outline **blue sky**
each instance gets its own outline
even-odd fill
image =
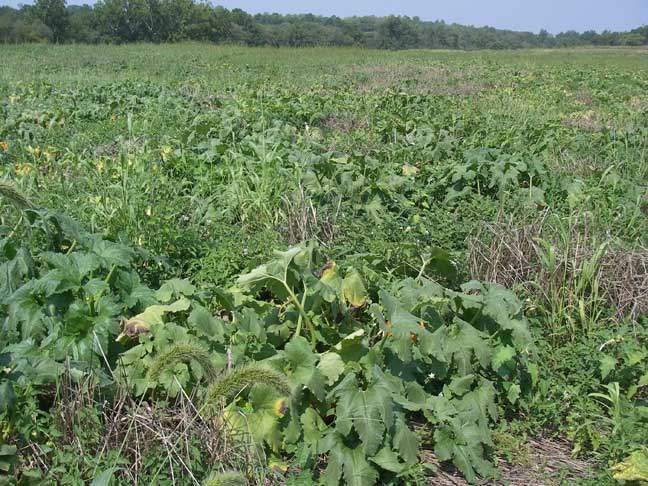
[[[528,30],[536,32],[543,27],[554,33],[566,30],[626,30],[648,23],[648,0],[427,0],[402,0],[398,1],[376,0],[330,0],[314,2],[299,0],[212,0],[212,2],[230,8],[240,8],[251,13],[266,12],[293,13],[311,13],[325,15],[337,15],[343,17],[355,15],[375,15],[380,16],[395,14],[418,16],[425,20],[442,20],[480,26],[485,25],[516,30]],[[15,5],[32,2],[23,0],[0,0],[0,5]],[[68,0],[69,3],[93,3],[93,0]]]

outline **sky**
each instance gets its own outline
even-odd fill
[[[648,0],[426,0],[401,0],[397,1],[377,0],[328,0],[324,1],[284,0],[211,0],[215,4],[222,5],[230,9],[240,8],[250,13],[268,12],[289,13],[308,13],[346,17],[356,15],[370,15],[383,16],[392,14],[399,15],[417,16],[424,20],[441,20],[469,25],[482,26],[486,25],[498,28],[538,32],[542,27],[553,33],[569,30],[583,31],[588,30],[605,30],[622,31],[648,24]],[[0,5],[30,4],[30,0],[0,0]],[[68,0],[69,4],[93,3],[94,0]]]

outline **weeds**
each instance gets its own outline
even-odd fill
[[[502,482],[608,484],[615,474],[631,479],[646,445],[647,208],[645,56],[638,50],[482,52],[384,52],[324,49],[297,51],[190,45],[142,46],[102,46],[101,63],[93,46],[6,46],[0,89],[0,323],[0,474],[22,483],[79,484],[112,479],[125,484],[196,484],[244,477],[247,482],[384,484],[479,481],[502,474]]]

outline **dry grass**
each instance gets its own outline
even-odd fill
[[[130,139],[118,139],[112,142],[97,146],[94,150],[94,157],[107,157],[115,159],[122,153],[134,153],[143,151],[145,148],[145,140],[142,136]]]
[[[565,117],[562,122],[565,127],[573,128],[577,128],[583,131],[595,133],[594,132],[602,132],[604,129],[611,130],[615,130],[615,124],[611,121],[604,120],[601,115],[593,110],[589,109],[588,111],[573,113]]]
[[[329,131],[344,135],[351,133],[358,130],[363,130],[369,127],[369,120],[366,118],[358,118],[352,114],[346,113],[338,113],[327,116],[321,123],[321,127]]]
[[[372,64],[368,65],[355,65],[348,69],[347,73],[357,84],[357,90],[363,93],[402,87],[403,83],[407,83],[407,91],[414,94],[445,96],[470,95],[489,89],[489,85],[479,80],[481,76],[471,70],[453,70],[444,66],[424,66]]]
[[[517,225],[511,219],[501,218],[494,223],[486,223],[469,242],[471,275],[478,279],[501,284],[509,288],[522,288],[526,293],[547,304],[558,294],[565,298],[567,307],[578,308],[577,298],[583,295],[571,289],[579,288],[584,292],[596,292],[613,310],[615,319],[629,318],[633,320],[648,312],[648,249],[640,248],[633,251],[614,249],[607,245],[603,249],[593,236],[589,234],[588,222],[584,219],[570,221],[561,233],[547,223],[548,213],[544,212],[541,216],[525,225]],[[546,263],[547,249],[540,243],[543,239],[555,251],[550,265]],[[592,278],[584,285],[581,281],[585,272],[591,272]]]
[[[148,484],[153,481],[152,472],[158,466],[175,483],[179,478],[200,486],[204,473],[195,473],[190,459],[199,455],[201,464],[216,471],[235,470],[244,472],[253,484],[273,484],[272,477],[266,477],[265,460],[248,435],[230,427],[222,412],[208,419],[196,405],[195,396],[181,392],[172,403],[152,404],[142,399],[137,401],[121,388],[110,402],[102,399],[95,381],[88,379],[82,383],[75,383],[67,373],[60,385],[54,405],[61,436],[56,443],[58,447],[66,446],[77,451],[79,457],[103,458],[106,463],[110,451],[120,451],[119,478],[122,484]],[[47,473],[51,466],[47,456],[35,442],[21,451],[24,465]],[[103,471],[86,471],[90,480]],[[151,458],[159,459],[151,465]]]
[[[336,222],[339,210],[339,203],[336,214],[323,216],[317,209],[310,198],[306,195],[304,187],[300,184],[297,191],[290,196],[286,195],[283,196],[283,223],[280,229],[282,235],[285,241],[291,245],[297,244],[305,241],[317,239],[321,243],[325,244],[331,241],[335,235],[336,226]]]
[[[495,481],[484,482],[480,484],[486,484],[516,486],[552,486],[558,484],[573,484],[577,479],[586,477],[591,465],[584,461],[572,458],[570,454],[571,448],[567,442],[545,438],[529,439],[524,446],[524,459],[516,464],[501,462],[497,465],[502,477]],[[431,452],[425,452],[424,461],[435,465],[438,469],[437,475],[429,478],[427,484],[438,486],[464,486],[468,484],[457,471],[445,464],[441,464]]]
[[[618,316],[630,316],[633,320],[642,315],[648,315],[648,249],[643,249],[639,251],[630,252],[622,251],[610,251],[605,254],[600,267],[600,277],[604,283],[605,292],[609,299],[617,308]]]

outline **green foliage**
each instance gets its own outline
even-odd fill
[[[531,339],[517,299],[501,287],[473,282],[465,286],[462,292],[448,290],[427,279],[409,279],[394,283],[390,293],[381,289],[366,290],[358,271],[350,268],[342,279],[338,265],[328,263],[319,278],[313,274],[324,262],[316,246],[311,245],[277,253],[274,260],[239,278],[238,287],[246,292],[239,299],[243,305],[257,307],[266,325],[265,340],[277,349],[269,360],[284,371],[296,387],[292,397],[288,422],[284,426],[284,447],[298,451],[305,468],[321,453],[330,452],[326,480],[372,483],[387,472],[407,477],[416,467],[420,440],[406,425],[412,412],[423,413],[434,430],[434,441],[437,452],[443,460],[452,460],[470,480],[475,480],[475,472],[488,477],[495,471],[486,459],[486,447],[491,445],[489,425],[498,416],[498,406],[504,409],[515,406],[531,391],[525,381],[527,356],[531,348]],[[253,298],[264,289],[270,291],[269,301]],[[377,297],[375,303],[366,302],[372,294]]]
[[[0,283],[0,304],[6,317],[0,336],[0,351],[10,357],[11,365],[7,378],[20,386],[31,384],[51,384],[62,371],[64,361],[70,366],[73,376],[78,377],[87,372],[97,373],[101,380],[107,380],[105,365],[113,364],[118,351],[111,342],[118,331],[119,317],[134,312],[153,301],[153,292],[143,285],[133,269],[135,253],[131,248],[88,233],[65,217],[44,211],[34,214],[31,230],[45,237],[45,246],[32,252],[25,247],[17,245],[11,235],[1,243],[4,249],[1,265],[3,277]]]
[[[244,486],[248,484],[244,476],[240,472],[228,471],[227,472],[217,473],[213,473],[207,480],[203,482],[203,486]]]
[[[611,480],[608,468],[642,449],[646,435],[646,339],[642,283],[646,240],[646,57],[632,49],[455,53],[414,51],[400,53],[355,49],[275,50],[270,60],[265,49],[180,44],[153,46],[83,46],[5,46],[0,83],[0,174],[7,185],[0,209],[0,442],[17,447],[9,472],[18,483],[87,484],[100,477],[160,484],[192,484],[212,471],[241,470],[251,482],[257,475],[245,461],[214,462],[206,452],[213,446],[202,434],[211,425],[242,453],[267,463],[288,483],[424,483],[436,468],[424,460],[430,452],[472,481],[495,476],[497,460],[522,461],[528,438],[546,432],[569,439],[574,453],[598,466],[590,485]],[[126,12],[113,1],[93,7],[69,7],[71,25],[88,26],[99,11],[115,21],[115,39],[169,41],[185,37],[217,41],[235,37],[237,43],[312,44],[323,31],[346,30],[336,42],[406,47],[424,39],[436,45],[505,47],[496,34],[481,30],[474,39],[463,28],[404,19],[347,21],[321,27],[321,19],[296,17],[289,24],[201,5],[161,3],[155,12],[146,12],[154,3],[133,1]],[[493,246],[493,260],[521,269],[509,283],[523,300],[497,285],[471,281],[466,255],[480,226],[496,224],[502,217],[524,232],[528,221],[544,221],[543,241],[529,238],[537,258],[529,260],[527,248],[516,253],[512,233]],[[171,435],[142,445],[141,417],[149,417],[149,408],[171,425]],[[122,399],[138,409],[132,426],[100,448],[103,433],[132,422],[116,416]],[[195,434],[173,426],[178,411],[196,411]],[[62,392],[85,383],[97,388],[85,400]],[[93,42],[110,40],[108,33],[70,28]],[[12,35],[22,36],[30,26],[11,16]],[[183,453],[166,461],[180,433]],[[542,34],[542,44],[578,42]],[[624,291],[615,309],[607,290]],[[205,30],[189,32],[195,20]],[[80,422],[62,427],[70,415]],[[525,316],[533,322],[531,338]]]
[[[544,203],[544,189],[548,188],[550,175],[547,167],[542,161],[538,160],[523,161],[519,156],[506,154],[494,149],[480,149],[464,152],[464,163],[456,164],[449,168],[446,178],[449,187],[447,191],[447,201],[461,196],[472,190],[478,194],[502,197],[506,190],[517,190],[524,187],[528,192],[529,197],[535,203]]]
[[[120,43],[141,41],[158,42],[174,42],[187,39],[238,44],[300,47],[315,46],[359,46],[386,49],[436,48],[457,49],[507,49],[605,45],[640,46],[646,43],[646,27],[640,27],[628,32],[564,32],[554,36],[543,30],[538,34],[446,23],[442,21],[423,21],[417,17],[395,16],[380,17],[370,16],[346,18],[316,16],[312,14],[284,15],[269,13],[251,15],[238,8],[230,11],[220,6],[215,7],[191,0],[170,0],[154,3],[136,0],[124,5],[120,0],[103,0],[93,7],[65,6],[65,0],[38,0],[33,8],[16,10],[6,7],[0,20],[13,20],[18,22],[33,15],[44,23],[43,27],[49,28],[46,39],[53,41],[95,42],[99,41]],[[27,32],[6,29],[4,41],[21,42],[41,39],[31,37],[39,25],[31,25]]]

